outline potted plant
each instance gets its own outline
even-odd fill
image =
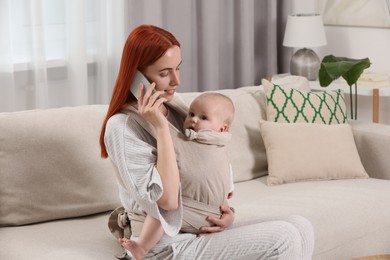
[[[353,59],[342,57],[337,57],[332,55],[328,55],[322,59],[321,66],[319,72],[319,82],[322,87],[326,87],[332,82],[340,77],[344,78],[350,88],[351,119],[357,119],[357,82],[363,71],[371,65],[369,58],[359,59]],[[355,87],[355,112],[353,108],[352,88],[353,84]]]

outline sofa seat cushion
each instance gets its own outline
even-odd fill
[[[249,181],[235,184],[235,194],[229,203],[236,209],[236,223],[252,220],[257,218],[288,215],[301,215],[310,220],[314,227],[315,235],[315,248],[313,260],[322,259],[342,260],[367,255],[382,254],[389,251],[390,239],[389,225],[390,213],[390,181],[374,179],[360,179],[293,183],[271,187],[266,185],[266,176]],[[73,219],[68,219],[17,227],[0,227],[0,243],[5,250],[0,250],[0,259],[34,259],[47,260],[56,259],[61,260],[115,259],[114,254],[119,253],[121,249],[107,228],[108,213]]]
[[[390,206],[390,180],[368,179],[357,179],[301,182],[275,186],[267,186],[266,176],[253,180],[235,184],[235,193],[229,204],[236,209],[236,222],[251,220],[260,217],[287,215],[300,215],[305,217],[314,225],[315,239],[315,246],[314,259],[348,259],[361,256],[379,254],[389,251],[390,239]]]
[[[0,228],[0,242],[2,249],[0,252],[0,259],[12,259],[67,260],[76,260],[117,259],[113,256],[121,251],[121,248],[109,231],[107,225],[109,213],[104,213],[86,217],[67,219],[23,226],[11,227],[4,227]]]

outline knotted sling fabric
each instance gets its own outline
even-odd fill
[[[227,144],[231,139],[231,134],[228,132],[218,132],[208,129],[201,129],[197,132],[191,129],[185,129],[185,135],[187,138],[187,140],[194,140],[200,143],[214,145],[218,145],[222,146]]]
[[[217,132],[212,130],[206,129],[201,130],[197,133],[192,130],[185,131],[186,135],[170,124],[170,129],[175,148],[180,175],[182,191],[183,215],[183,221],[181,231],[189,233],[199,233],[199,228],[203,226],[209,226],[212,224],[206,220],[207,216],[221,217],[220,206],[225,203],[230,189],[230,166],[225,145],[231,138],[231,134],[227,132]]]

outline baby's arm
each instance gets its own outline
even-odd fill
[[[149,215],[146,216],[140,235],[137,241],[134,241],[126,239],[119,239],[122,246],[131,252],[132,256],[136,259],[143,259],[148,252],[156,245],[163,235],[164,231],[161,225],[160,221],[154,218]]]

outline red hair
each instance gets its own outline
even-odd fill
[[[100,136],[101,156],[103,158],[107,158],[108,154],[104,142],[104,138],[106,125],[109,118],[120,111],[128,104],[132,104],[136,102],[136,98],[131,94],[129,87],[137,70],[143,72],[147,67],[151,65],[164,55],[168,49],[174,46],[180,47],[180,44],[172,34],[161,28],[150,25],[141,25],[133,30],[128,37],[125,44],[122,55],[120,67],[107,113],[103,123]]]

